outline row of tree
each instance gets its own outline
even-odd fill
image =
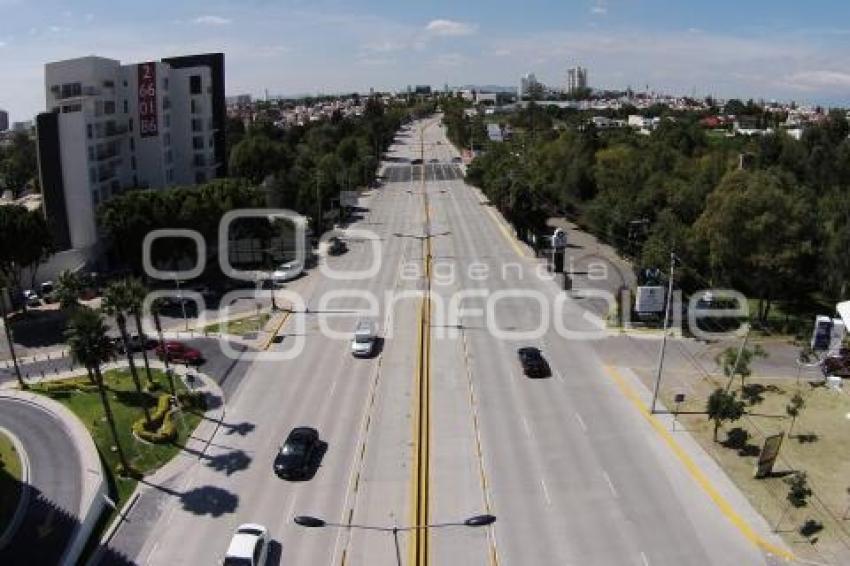
[[[13,135],[10,143],[6,146],[0,145],[0,194],[5,190],[11,190],[16,198],[21,192],[28,184],[37,185],[37,159],[35,142],[26,132],[18,132]]]
[[[847,119],[835,111],[819,124],[808,127],[799,141],[781,132],[753,139],[710,137],[698,124],[698,116],[664,121],[650,137],[625,130],[599,132],[589,125],[557,133],[551,130],[517,136],[513,142],[490,145],[488,152],[472,164],[467,175],[501,209],[521,234],[543,230],[547,218],[554,215],[572,216],[593,233],[634,259],[637,271],[666,266],[671,250],[682,259],[682,282],[686,289],[730,286],[760,300],[759,318],[766,319],[772,303],[780,300],[787,308],[801,308],[814,296],[831,301],[844,298],[850,266],[850,148]]]

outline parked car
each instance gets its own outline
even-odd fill
[[[24,301],[27,307],[37,307],[41,306],[41,300],[37,292],[33,290],[24,290],[23,295]]]
[[[840,348],[838,352],[825,357],[821,362],[823,371],[827,375],[833,375],[841,377],[850,377],[850,348]]]
[[[274,470],[277,475],[286,479],[300,478],[309,475],[316,454],[320,446],[319,433],[312,427],[297,427],[290,432],[280,449],[274,461]]]
[[[268,552],[269,537],[267,528],[259,524],[247,523],[239,526],[231,540],[225,555],[223,566],[257,566],[265,564]]]
[[[462,163],[462,158],[457,156],[452,158],[452,163]]]
[[[295,279],[302,274],[304,268],[301,262],[293,260],[282,264],[272,273],[272,280],[276,283],[281,283]]]
[[[157,341],[145,335],[140,336],[137,334],[131,334],[129,337],[129,345],[132,352],[140,352],[143,350],[149,350],[155,348],[157,345]],[[126,351],[122,338],[119,336],[115,341],[116,349],[121,353],[125,353]]]
[[[345,242],[339,238],[333,237],[329,240],[328,251],[328,255],[340,255],[346,252],[348,248]]]
[[[550,367],[539,349],[534,347],[523,347],[518,350],[518,354],[519,360],[525,374],[529,377],[547,377],[551,375]]]
[[[419,158],[416,158],[411,160],[411,165],[421,165],[423,162],[423,160]]]
[[[160,359],[164,359],[167,355],[168,362],[174,362],[190,364],[198,364],[203,361],[203,357],[200,351],[194,348],[190,347],[179,341],[165,341],[163,345],[157,345],[155,352]]]

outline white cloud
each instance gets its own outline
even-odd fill
[[[815,70],[796,73],[787,77],[784,82],[790,87],[805,91],[828,90],[846,89],[850,87],[850,73],[841,71],[827,70]]]
[[[478,28],[476,24],[470,24],[451,20],[441,19],[436,19],[431,21],[426,25],[425,30],[430,34],[437,36],[466,36],[475,34]]]
[[[212,15],[202,15],[192,20],[193,23],[203,25],[218,26],[227,25],[233,22],[232,20],[223,17]]]
[[[600,4],[596,4],[598,5],[594,5],[591,9],[591,14],[602,15],[607,15],[609,9],[605,6]]]
[[[0,48],[2,48],[6,46],[8,44],[4,41],[0,41]]]

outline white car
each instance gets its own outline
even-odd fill
[[[351,348],[352,354],[356,357],[367,357],[372,355],[377,338],[375,328],[371,321],[367,320],[359,320],[356,326],[351,344]]]
[[[292,280],[298,277],[303,272],[303,264],[299,261],[290,261],[280,265],[272,274],[272,280],[276,283],[280,283]]]
[[[239,526],[231,540],[223,562],[223,566],[259,566],[265,564],[268,552],[269,540],[268,531],[263,525],[247,523]]]

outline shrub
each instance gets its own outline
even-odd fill
[[[148,427],[146,422],[143,417],[135,421],[132,426],[133,433],[138,437],[146,441],[157,444],[171,442],[175,440],[177,435],[176,428],[173,422],[171,407],[171,399],[169,395],[164,394],[159,396],[157,402],[157,406],[151,414],[151,423],[152,429]]]

